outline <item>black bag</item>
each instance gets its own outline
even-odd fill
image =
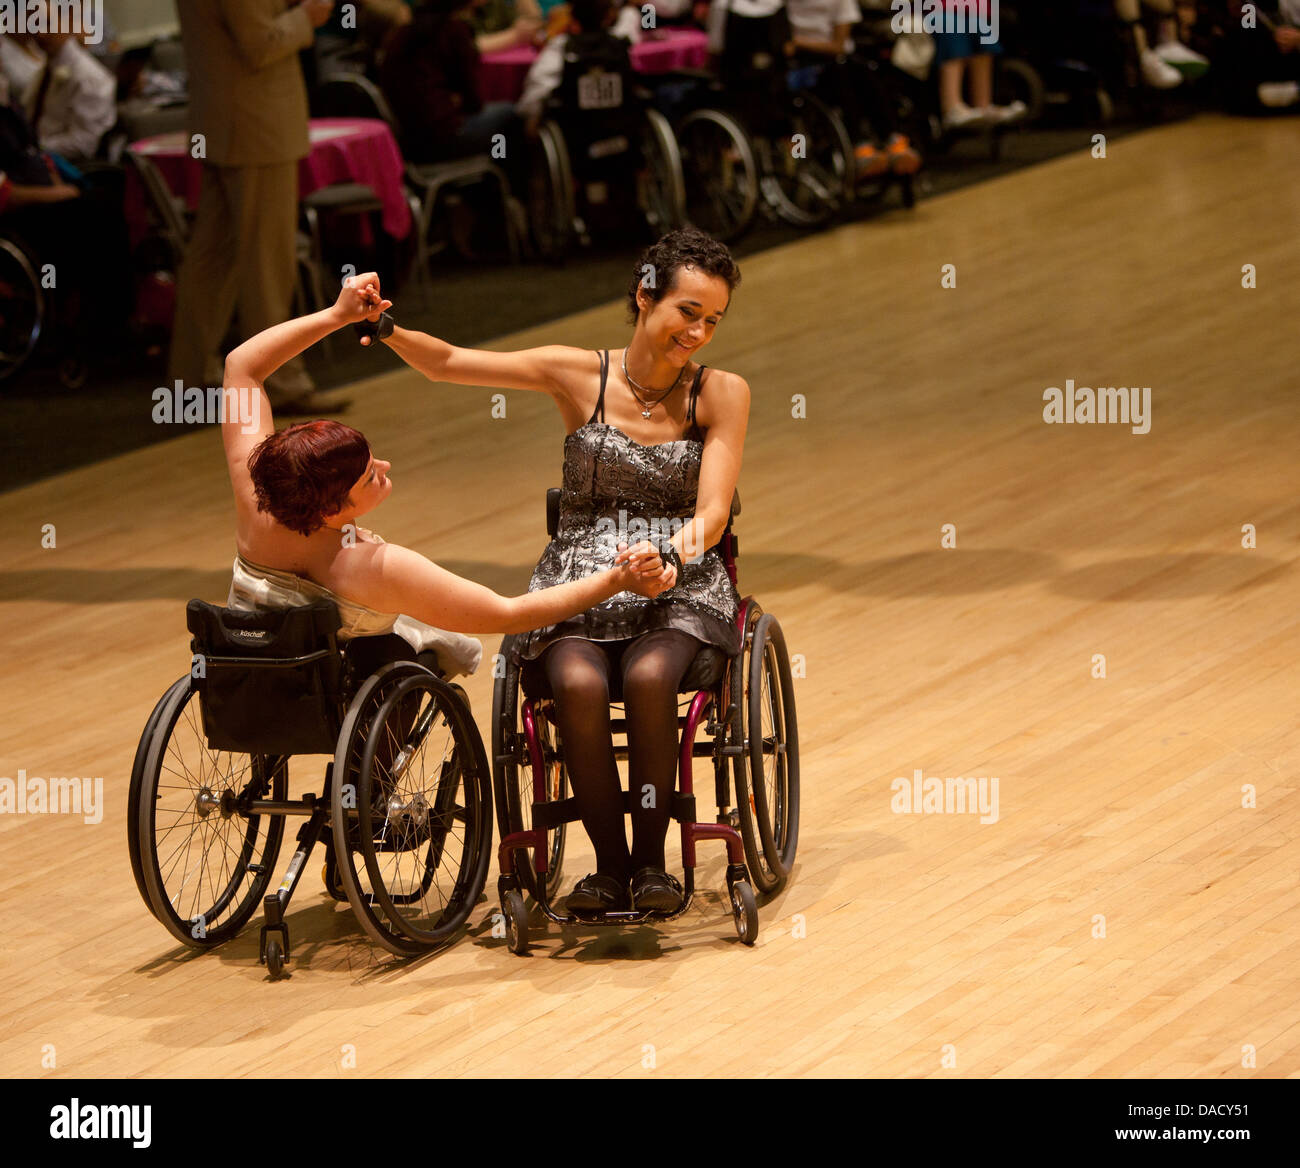
[[[335,636],[341,624],[336,605],[328,601],[274,611],[240,612],[194,600],[187,605],[187,626],[192,634],[191,651],[198,656],[191,671],[199,697],[204,731],[210,748],[254,755],[334,754],[342,718],[343,666]]]

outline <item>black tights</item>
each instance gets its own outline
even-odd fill
[[[597,642],[575,638],[560,639],[540,657],[553,694],[566,765],[584,826],[595,848],[598,872],[624,882],[643,866],[664,869],[664,847],[675,786],[678,743],[678,686],[702,646],[698,639],[678,630],[662,628],[625,641]],[[633,831],[630,853],[625,836],[623,797],[613,749],[609,707],[611,670],[621,669],[627,730]]]

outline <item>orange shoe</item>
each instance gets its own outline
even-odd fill
[[[921,155],[910,144],[906,135],[895,133],[891,137],[885,151],[890,168],[895,174],[906,175],[916,174],[921,167]]]
[[[855,147],[855,168],[858,181],[878,177],[890,170],[890,161],[886,153],[867,141]]]

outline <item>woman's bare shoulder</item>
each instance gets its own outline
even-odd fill
[[[750,388],[747,381],[738,374],[709,365],[701,379],[699,409],[703,414],[713,417],[727,416],[736,414],[747,415],[750,403]]]

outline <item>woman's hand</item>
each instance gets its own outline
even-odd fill
[[[642,541],[629,549],[626,544],[619,544],[619,553],[615,561],[615,568],[624,575],[624,591],[631,591],[648,598],[653,599],[676,584],[677,578],[676,569],[671,565],[664,564],[653,544]]]
[[[378,321],[380,313],[392,307],[392,302],[382,297],[378,275],[373,272],[352,276],[345,279],[333,309],[341,324],[358,323],[363,320]],[[362,344],[368,344],[369,340],[363,337]]]

